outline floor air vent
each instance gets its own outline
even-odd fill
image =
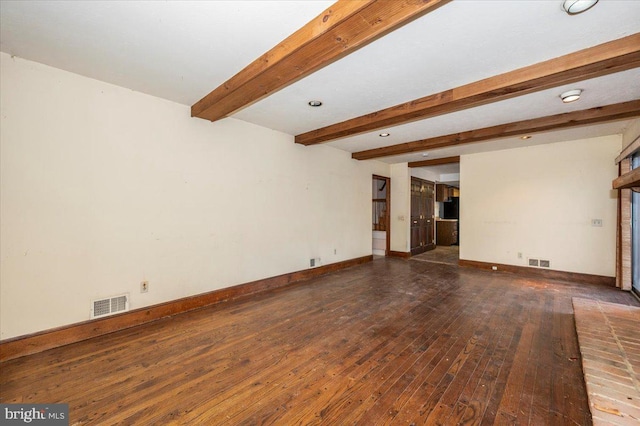
[[[91,314],[91,318],[97,318],[106,316],[121,312],[129,311],[128,300],[128,295],[121,295],[114,297],[103,299],[93,301],[92,309]]]

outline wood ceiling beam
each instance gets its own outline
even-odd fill
[[[352,153],[352,159],[364,160],[391,156],[423,151],[427,150],[480,142],[495,139],[529,134],[546,131],[626,119],[640,116],[640,99],[627,102],[549,116],[515,122],[441,136],[384,147]]]
[[[615,163],[618,164],[624,159],[632,154],[636,151],[640,149],[640,136],[638,136],[633,142],[623,149],[619,156],[616,158]]]
[[[637,188],[640,187],[640,168],[636,168],[631,170],[630,172],[626,173],[619,177],[615,179],[612,183],[612,188],[620,190],[621,189]]]
[[[460,162],[460,156],[452,156],[454,157],[449,157],[437,159],[425,160],[413,162],[409,162],[408,165],[409,168],[422,167],[433,166],[447,164],[452,164]]]
[[[294,142],[305,145],[312,145],[426,118],[445,114],[559,86],[606,75],[634,68],[640,67],[640,32],[632,35],[556,58],[438,93],[298,135]]]
[[[191,107],[191,116],[216,121],[271,94],[305,76],[353,52],[362,46],[412,20],[446,3],[451,0],[339,0],[310,22],[253,62],[237,74],[207,95]]]

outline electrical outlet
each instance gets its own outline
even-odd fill
[[[524,258],[523,257],[522,252],[518,252],[517,254],[517,258],[520,259]]]
[[[149,289],[149,282],[145,280],[140,283],[140,292],[143,293],[147,293]]]
[[[602,219],[592,219],[591,222],[591,226],[594,227],[601,227],[603,226],[603,222]]]

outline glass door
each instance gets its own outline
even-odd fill
[[[631,226],[632,228],[631,241],[632,251],[631,249],[632,259],[631,265],[632,271],[632,287],[635,292],[640,295],[640,192],[632,191],[632,208]],[[632,169],[640,167],[640,153],[636,153],[632,158]]]

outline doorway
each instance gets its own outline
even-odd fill
[[[381,176],[373,175],[372,186],[372,245],[373,255],[382,256],[387,256],[390,251],[390,178]]]
[[[434,209],[435,183],[414,177],[411,177],[411,232],[410,243],[411,255],[416,255],[435,248]]]

